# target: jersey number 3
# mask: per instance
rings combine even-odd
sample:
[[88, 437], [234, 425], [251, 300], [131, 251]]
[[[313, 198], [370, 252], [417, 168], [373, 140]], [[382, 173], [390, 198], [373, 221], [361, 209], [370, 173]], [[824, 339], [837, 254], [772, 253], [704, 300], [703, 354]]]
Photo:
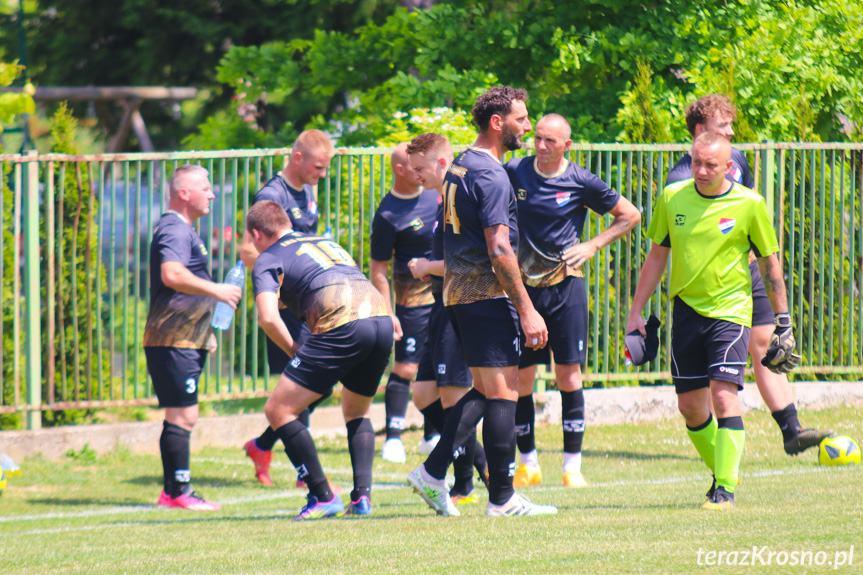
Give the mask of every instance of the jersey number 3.
[[295, 252], [299, 255], [308, 255], [325, 270], [336, 265], [356, 266], [355, 262], [349, 254], [338, 244], [332, 241], [323, 241], [316, 244], [310, 243], [305, 243]]

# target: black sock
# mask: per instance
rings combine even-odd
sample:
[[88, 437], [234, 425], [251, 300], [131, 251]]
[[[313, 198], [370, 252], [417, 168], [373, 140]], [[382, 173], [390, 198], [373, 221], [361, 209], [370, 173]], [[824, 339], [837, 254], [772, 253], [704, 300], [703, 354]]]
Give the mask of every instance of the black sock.
[[410, 397], [410, 381], [396, 374], [391, 372], [385, 391], [386, 431], [386, 439], [399, 439], [405, 426], [405, 417]]
[[278, 438], [278, 436], [271, 426], [266, 428], [266, 429], [255, 441], [256, 446], [260, 449], [266, 451], [272, 450]]
[[488, 462], [484, 447], [478, 440], [475, 444], [474, 461], [474, 466], [485, 484], [487, 482], [488, 468]]
[[471, 389], [451, 408], [446, 416], [440, 440], [426, 460], [424, 465], [426, 470], [432, 477], [443, 480], [450, 464], [454, 458], [454, 451], [464, 449], [464, 445], [472, 433], [476, 434], [476, 426], [483, 416], [486, 401], [485, 397], [475, 389]]
[[802, 427], [798, 419], [796, 407], [793, 402], [781, 410], [776, 411], [771, 414], [779, 426], [783, 436], [783, 441], [788, 441], [797, 435]]
[[741, 416], [731, 416], [733, 417], [721, 418], [717, 418], [717, 425], [718, 429], [744, 430], [743, 420]]
[[160, 449], [163, 463], [164, 483], [164, 491], [171, 496], [176, 497], [190, 491], [190, 443], [191, 431], [165, 421], [160, 439]]
[[357, 501], [361, 495], [369, 495], [372, 484], [372, 471], [375, 446], [375, 436], [373, 426], [368, 418], [357, 418], [346, 423], [348, 444], [353, 473], [354, 489], [351, 493], [351, 501]]
[[488, 459], [489, 479], [489, 501], [494, 504], [499, 505], [506, 503], [514, 495], [513, 482], [516, 442], [514, 426], [516, 407], [516, 402], [502, 399], [488, 399], [486, 403], [483, 428], [483, 442]]
[[298, 477], [304, 480], [308, 487], [311, 494], [317, 496], [320, 501], [328, 501], [332, 499], [332, 494], [326, 477], [322, 469], [314, 442], [307, 427], [298, 420], [294, 420], [275, 430], [285, 447], [285, 451], [298, 473]]
[[301, 412], [297, 416], [297, 420], [301, 422], [305, 426], [310, 429], [310, 410], [307, 408]]
[[582, 449], [582, 445], [585, 427], [585, 418], [584, 420], [585, 407], [583, 389], [579, 389], [571, 392], [561, 391], [562, 407], [563, 433], [563, 445], [565, 453], [580, 453]]
[[520, 396], [517, 403], [515, 419], [515, 425], [517, 446], [520, 453], [528, 453], [535, 450], [535, 436], [534, 432], [535, 414], [535, 408], [532, 394], [525, 396]]
[[453, 462], [454, 480], [451, 494], [463, 495], [467, 495], [474, 489], [473, 480], [474, 462], [477, 443], [476, 438], [475, 427], [474, 432], [464, 444], [464, 449]]
[[439, 435], [440, 431], [443, 427], [444, 417], [444, 412], [440, 398], [426, 407], [420, 410], [424, 417], [424, 439], [427, 441], [435, 435]]

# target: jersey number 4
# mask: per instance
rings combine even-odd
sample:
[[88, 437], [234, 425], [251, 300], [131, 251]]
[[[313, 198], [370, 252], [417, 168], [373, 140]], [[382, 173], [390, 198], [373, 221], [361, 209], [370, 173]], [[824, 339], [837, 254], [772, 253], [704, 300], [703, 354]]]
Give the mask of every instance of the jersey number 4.
[[445, 203], [444, 212], [444, 227], [448, 224], [452, 226], [453, 232], [455, 234], [460, 234], [460, 222], [455, 209], [455, 196], [457, 188], [456, 184], [449, 182], [445, 182], [444, 189], [444, 199]]
[[295, 252], [299, 255], [308, 255], [325, 270], [336, 265], [356, 266], [355, 262], [349, 254], [338, 244], [332, 241], [323, 241], [316, 244], [310, 243], [305, 243]]

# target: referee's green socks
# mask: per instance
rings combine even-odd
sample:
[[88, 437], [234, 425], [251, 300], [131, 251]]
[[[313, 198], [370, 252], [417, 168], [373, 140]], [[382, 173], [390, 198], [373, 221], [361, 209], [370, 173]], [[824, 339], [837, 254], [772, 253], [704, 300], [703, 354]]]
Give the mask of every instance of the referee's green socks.
[[728, 493], [733, 493], [738, 484], [740, 463], [743, 454], [745, 439], [745, 433], [741, 416], [719, 418], [716, 436], [715, 463], [715, 474], [717, 486], [723, 486]]
[[687, 426], [687, 432], [697, 451], [711, 472], [715, 474], [716, 468], [715, 461], [717, 430], [717, 421], [710, 413], [708, 420], [701, 425], [694, 428]]

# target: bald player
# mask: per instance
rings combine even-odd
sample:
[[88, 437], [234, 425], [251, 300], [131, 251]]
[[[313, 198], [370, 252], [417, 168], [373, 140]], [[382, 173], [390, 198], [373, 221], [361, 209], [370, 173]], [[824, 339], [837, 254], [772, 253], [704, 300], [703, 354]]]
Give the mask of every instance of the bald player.
[[[774, 330], [773, 313], [754, 255], [750, 254], [749, 268], [752, 279], [753, 307], [752, 328], [749, 347], [754, 377], [759, 391], [781, 432], [785, 451], [788, 455], [795, 456], [807, 449], [819, 445], [824, 438], [832, 434], [832, 430], [820, 430], [804, 427], [799, 420], [793, 393], [785, 373], [777, 373], [761, 363], [769, 346], [770, 337]], [[686, 108], [685, 115], [687, 128], [693, 138], [707, 131], [714, 131], [730, 139], [734, 136], [733, 123], [737, 115], [735, 107], [728, 97], [721, 94], [709, 94], [695, 101]], [[754, 182], [746, 156], [732, 146], [731, 158], [733, 166], [726, 178], [754, 190]], [[666, 180], [666, 186], [692, 177], [691, 156], [686, 153], [670, 170]]]
[[[733, 167], [730, 142], [721, 134], [706, 131], [695, 139], [691, 152], [693, 178], [667, 186], [659, 197], [646, 235], [654, 242], [643, 266], [630, 310], [626, 333], [636, 330], [647, 336], [641, 312], [663, 276], [670, 254], [672, 258], [669, 298], [673, 299], [671, 373], [690, 440], [714, 477], [704, 509], [721, 510], [733, 508], [745, 438], [738, 393], [742, 388], [752, 317], [752, 289], [747, 257], [751, 248], [755, 253], [775, 317], [776, 328], [766, 355], [773, 368], [790, 368], [795, 364], [795, 346], [782, 271], [777, 255], [778, 242], [763, 196], [726, 178]], [[711, 400], [716, 417], [711, 412]]]
[[151, 296], [143, 343], [147, 365], [160, 406], [165, 409], [165, 419], [160, 440], [164, 477], [164, 488], [158, 500], [158, 506], [194, 510], [219, 510], [221, 505], [204, 500], [191, 489], [190, 452], [191, 432], [198, 418], [198, 382], [207, 354], [215, 351], [217, 343], [210, 326], [214, 301], [221, 301], [235, 309], [241, 296], [241, 288], [226, 284], [214, 283], [208, 272], [208, 254], [203, 241], [194, 229], [194, 221], [209, 213], [211, 200], [215, 199], [207, 170], [199, 166], [186, 164], [175, 168], [170, 181], [168, 210], [157, 222], [150, 248]]
[[[565, 156], [571, 145], [571, 127], [562, 115], [549, 114], [538, 121], [535, 132], [535, 156], [510, 160], [505, 166], [518, 200], [519, 249], [518, 257], [525, 288], [532, 302], [548, 326], [549, 346], [538, 351], [525, 346], [519, 362], [519, 396], [516, 414], [517, 445], [521, 454], [521, 464], [516, 471], [514, 486], [521, 487], [542, 483], [542, 475], [535, 446], [533, 389], [537, 364], [550, 364], [550, 351], [554, 353], [556, 383], [561, 395], [564, 451], [563, 484], [574, 488], [586, 486], [581, 470], [581, 452], [585, 426], [585, 409], [581, 365], [586, 360], [588, 308], [582, 265], [603, 248], [629, 233], [641, 220], [639, 209], [591, 172], [568, 161]], [[603, 232], [585, 242], [580, 241], [588, 209], [600, 215], [609, 214], [615, 218]]]
[[[394, 324], [395, 360], [385, 391], [386, 437], [382, 453], [383, 459], [394, 462], [404, 462], [406, 458], [401, 436], [411, 391], [411, 382], [415, 379], [428, 336], [428, 322], [433, 300], [430, 283], [414, 278], [408, 266], [410, 259], [431, 257], [433, 230], [440, 197], [434, 189], [423, 189], [411, 167], [406, 150], [408, 143], [400, 143], [394, 150], [391, 157], [393, 184], [391, 190], [383, 197], [375, 214], [371, 228], [370, 279], [383, 296]], [[426, 453], [432, 449], [436, 433], [431, 422], [443, 415], [439, 401], [423, 406], [422, 399], [417, 407], [425, 410], [424, 438], [420, 449]], [[391, 259], [393, 290], [395, 294], [395, 306], [391, 299], [388, 275]], [[433, 375], [423, 373], [420, 380], [433, 379]]]

